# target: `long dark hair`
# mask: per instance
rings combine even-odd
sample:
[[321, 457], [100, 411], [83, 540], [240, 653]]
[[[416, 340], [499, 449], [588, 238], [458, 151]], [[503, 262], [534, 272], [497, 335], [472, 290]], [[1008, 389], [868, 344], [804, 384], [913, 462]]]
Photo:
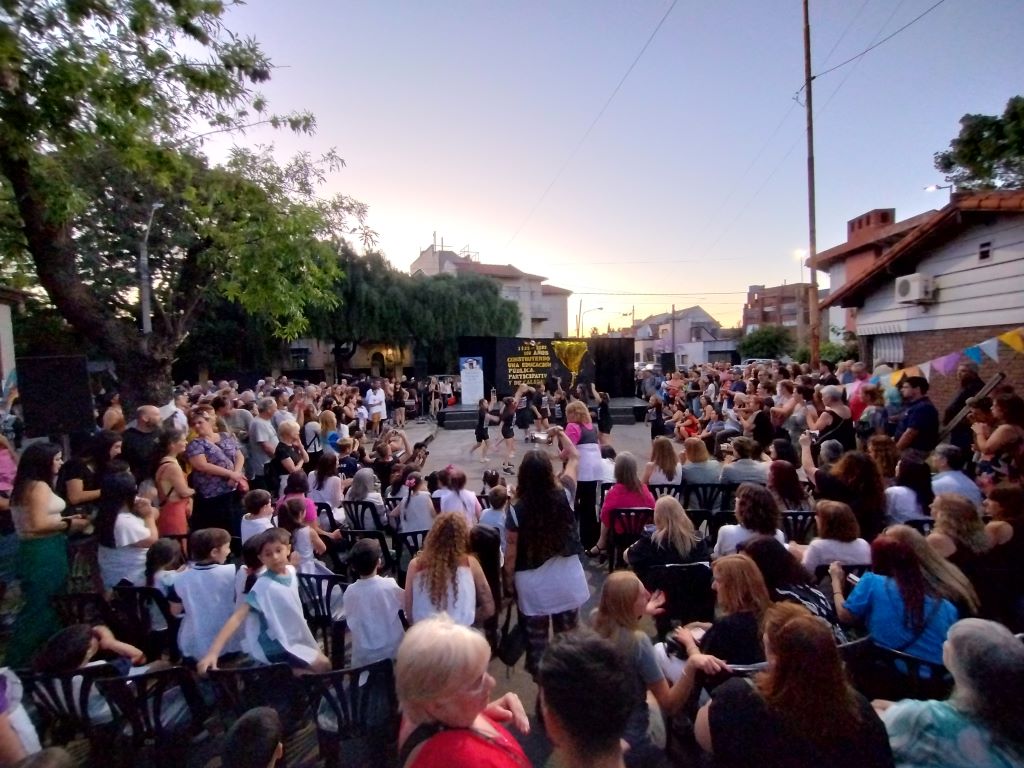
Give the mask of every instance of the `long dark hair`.
[[769, 480], [768, 485], [785, 505], [785, 509], [797, 510], [806, 502], [806, 492], [801, 484], [794, 465], [786, 460], [775, 460], [769, 466]]
[[551, 461], [547, 454], [537, 450], [530, 450], [525, 455], [520, 465], [517, 478], [517, 498], [515, 509], [519, 524], [518, 545], [530, 562], [543, 562], [562, 552], [571, 534], [574, 518], [563, 489], [557, 481]]
[[743, 543], [741, 552], [753, 560], [759, 569], [769, 590], [795, 585], [810, 585], [813, 580], [811, 575], [788, 549], [773, 536], [759, 535]]
[[101, 430], [94, 434], [89, 444], [86, 454], [86, 460], [95, 470], [98, 476], [105, 473], [111, 460], [110, 451], [115, 444], [123, 442], [123, 436], [119, 433], [109, 430]]
[[934, 498], [931, 482], [931, 475], [930, 470], [926, 464], [915, 456], [906, 455], [901, 458], [896, 470], [895, 485], [909, 488], [915, 493], [918, 503], [926, 514]]
[[133, 503], [138, 491], [138, 487], [133, 475], [127, 469], [109, 472], [103, 476], [101, 483], [96, 528], [100, 544], [111, 548], [115, 548], [114, 530], [117, 517], [121, 511], [132, 511]]
[[180, 546], [177, 541], [167, 538], [160, 538], [150, 546], [146, 554], [145, 575], [145, 585], [149, 587], [154, 586], [154, 580], [157, 573], [162, 570], [170, 570], [179, 568], [184, 562], [183, 554]]
[[61, 451], [60, 446], [47, 442], [45, 443], [35, 443], [29, 446], [24, 450], [17, 466], [17, 471], [11, 494], [11, 506], [18, 506], [23, 504], [29, 487], [34, 482], [43, 482], [52, 488], [54, 480], [53, 463], [54, 459]]
[[927, 592], [927, 584], [923, 575], [920, 563], [909, 545], [883, 534], [874, 539], [871, 544], [872, 565], [875, 573], [892, 578], [896, 583], [905, 606], [904, 625], [915, 633], [921, 632], [925, 623], [925, 599]]
[[338, 454], [332, 451], [324, 451], [317, 462], [316, 469], [316, 481], [313, 487], [317, 490], [321, 490], [327, 478], [334, 476], [338, 474]]
[[173, 428], [167, 428], [160, 431], [157, 441], [157, 449], [154, 451], [148, 476], [155, 479], [158, 470], [164, 458], [168, 456], [170, 446], [177, 441], [185, 437], [185, 433], [180, 430]]

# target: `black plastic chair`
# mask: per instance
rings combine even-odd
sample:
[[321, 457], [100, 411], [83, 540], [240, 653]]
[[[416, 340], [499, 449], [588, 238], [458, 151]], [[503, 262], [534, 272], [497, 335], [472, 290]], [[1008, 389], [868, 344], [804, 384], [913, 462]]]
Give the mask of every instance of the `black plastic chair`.
[[855, 687], [869, 699], [879, 698], [894, 701], [903, 699], [936, 700], [945, 700], [952, 691], [953, 683], [951, 675], [944, 666], [872, 643], [853, 665], [852, 674]]
[[396, 560], [398, 564], [398, 581], [401, 586], [405, 587], [405, 575], [408, 569], [408, 564], [423, 547], [428, 530], [418, 531], [400, 531], [395, 537], [398, 544], [396, 548]]
[[393, 511], [395, 509], [400, 505], [403, 500], [403, 497], [391, 496], [387, 496], [384, 500], [386, 506], [389, 512]]
[[664, 496], [671, 496], [677, 499], [682, 503], [684, 493], [682, 484], [649, 484], [648, 488], [656, 500]]
[[343, 501], [342, 505], [350, 523], [354, 529], [386, 531], [386, 523], [380, 519], [376, 506], [373, 502], [365, 500], [357, 501]]
[[611, 510], [609, 530], [608, 566], [610, 572], [624, 565], [623, 556], [624, 551], [639, 539], [645, 526], [653, 522], [653, 510], [648, 508], [620, 508]]
[[710, 621], [714, 619], [715, 594], [712, 588], [712, 570], [709, 562], [652, 566], [638, 574], [649, 591], [662, 590], [666, 598], [664, 613], [654, 618], [659, 636], [664, 636], [670, 631], [672, 624], [684, 625], [694, 621]]
[[600, 486], [600, 490], [599, 507], [603, 507], [604, 501], [607, 494], [615, 484], [614, 482], [601, 482]]
[[64, 746], [81, 734], [85, 736], [90, 746], [90, 763], [98, 768], [108, 764], [120, 725], [112, 721], [108, 723], [94, 723], [89, 711], [89, 700], [97, 680], [117, 677], [118, 673], [113, 665], [103, 663], [60, 674], [21, 673], [21, 678], [27, 692], [35, 706], [42, 726], [40, 732], [43, 742]]
[[688, 509], [702, 510], [711, 515], [719, 511], [731, 509], [732, 496], [737, 485], [728, 483], [690, 483], [683, 486], [684, 498], [684, 506]]
[[931, 533], [934, 527], [935, 521], [932, 517], [920, 517], [903, 521], [903, 524], [907, 525], [913, 528], [923, 535], [926, 536]]
[[787, 510], [783, 512], [781, 516], [782, 527], [788, 542], [806, 543], [811, 534], [811, 530], [815, 523], [815, 513], [810, 511]]
[[313, 634], [321, 638], [326, 656], [330, 659], [334, 668], [339, 669], [345, 667], [345, 636], [347, 625], [344, 619], [335, 618], [332, 609], [333, 597], [338, 590], [342, 596], [349, 583], [342, 575], [336, 575], [299, 573], [298, 584], [306, 620]]
[[130, 764], [137, 765], [144, 763], [141, 756], [145, 750], [151, 754], [146, 762], [165, 768], [174, 768], [187, 765], [188, 759], [204, 741], [213, 742], [205, 726], [210, 713], [190, 672], [182, 667], [173, 667], [140, 675], [100, 679], [95, 684], [130, 729], [132, 754]]
[[317, 519], [321, 529], [329, 532], [337, 529], [339, 526], [333, 514], [333, 509], [329, 503], [323, 502], [316, 502], [315, 505]]
[[[397, 699], [395, 695], [392, 660], [388, 659], [366, 666], [303, 676], [301, 683], [312, 706], [316, 724], [320, 759], [326, 768], [336, 768], [341, 765], [358, 765], [377, 766], [390, 764], [394, 759], [399, 723]], [[341, 755], [343, 747], [348, 753], [343, 761]]]
[[[360, 529], [341, 530], [341, 542], [346, 549], [350, 549], [358, 539], [372, 538], [378, 541], [382, 551], [383, 571], [391, 575], [397, 575], [398, 571], [397, 564], [397, 554], [390, 546], [384, 531], [380, 530]], [[351, 580], [358, 577], [354, 576]]]
[[[135, 625], [142, 644], [141, 648], [149, 660], [159, 659], [166, 652], [172, 662], [178, 662], [181, 656], [177, 643], [177, 636], [181, 619], [172, 613], [169, 601], [158, 589], [151, 587], [118, 586], [114, 588], [115, 601], [118, 608], [129, 616]], [[155, 610], [163, 617], [166, 628], [162, 630], [153, 630], [153, 614]]]
[[293, 733], [304, 725], [307, 702], [290, 666], [284, 663], [277, 664], [209, 670], [207, 674], [215, 688], [218, 710], [229, 725], [252, 708], [264, 706], [274, 709], [279, 715], [285, 733]]
[[103, 594], [92, 592], [73, 593], [51, 596], [51, 601], [63, 626], [71, 626], [76, 624], [105, 625], [113, 628], [121, 623]]

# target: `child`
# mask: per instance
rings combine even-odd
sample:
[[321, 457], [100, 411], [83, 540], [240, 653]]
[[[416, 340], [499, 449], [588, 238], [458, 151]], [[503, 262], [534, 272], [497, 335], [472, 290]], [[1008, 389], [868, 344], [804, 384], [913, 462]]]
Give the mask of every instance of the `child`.
[[351, 437], [338, 440], [338, 474], [342, 476], [348, 482], [344, 483], [345, 487], [349, 484], [359, 468], [359, 463], [357, 458], [352, 455], [356, 443]]
[[495, 390], [491, 390], [491, 400], [481, 398], [478, 402], [478, 410], [475, 434], [476, 443], [470, 450], [470, 457], [477, 448], [481, 450], [480, 462], [485, 464], [488, 460], [487, 455], [489, 440], [488, 424], [501, 422], [499, 418], [491, 413], [496, 395]]
[[501, 484], [493, 487], [487, 492], [488, 508], [483, 510], [478, 524], [494, 527], [498, 529], [500, 536], [500, 546], [503, 562], [507, 544], [507, 534], [505, 526], [508, 498], [507, 488]]
[[297, 668], [317, 672], [325, 672], [331, 669], [330, 661], [321, 652], [305, 620], [298, 589], [298, 581], [295, 569], [289, 562], [291, 547], [289, 533], [282, 528], [272, 528], [257, 535], [252, 543], [259, 548], [260, 563], [267, 569], [258, 578], [243, 603], [239, 604], [222, 628], [213, 639], [206, 653], [197, 664], [197, 671], [204, 676], [209, 669], [216, 669], [219, 657], [225, 647], [244, 623], [247, 651], [258, 663], [265, 664], [284, 662]]
[[[165, 598], [169, 595], [178, 576], [183, 572], [184, 564], [180, 545], [174, 539], [160, 538], [150, 547], [147, 553], [145, 568], [145, 586], [157, 589]], [[151, 629], [158, 632], [167, 630], [167, 624], [164, 615], [155, 605], [151, 605]], [[174, 603], [171, 611], [180, 610], [180, 604]]]
[[292, 498], [287, 500], [279, 509], [278, 520], [280, 528], [289, 533], [291, 537], [291, 544], [298, 561], [293, 563], [299, 573], [314, 573], [318, 571], [315, 556], [325, 554], [326, 546], [317, 534], [304, 521], [305, 510], [303, 499]]
[[390, 513], [393, 518], [398, 518], [398, 528], [402, 531], [410, 532], [430, 529], [436, 514], [430, 495], [426, 490], [426, 483], [422, 475], [417, 472], [411, 472], [404, 483], [409, 493], [404, 500]]
[[649, 400], [650, 407], [647, 413], [647, 420], [650, 425], [650, 435], [652, 442], [655, 438], [665, 434], [665, 422], [663, 410], [663, 402], [658, 396], [652, 395]]
[[242, 500], [245, 513], [241, 520], [240, 530], [242, 546], [255, 535], [273, 526], [271, 518], [273, 514], [272, 497], [268, 491], [261, 489], [248, 491]]
[[235, 574], [235, 605], [239, 604], [244, 601], [244, 595], [250, 591], [256, 580], [264, 569], [260, 561], [257, 534], [246, 542], [242, 548], [242, 565]]
[[439, 513], [456, 512], [464, 515], [470, 528], [479, 521], [481, 510], [480, 502], [473, 493], [465, 489], [467, 478], [464, 471], [456, 467], [448, 467], [448, 492], [440, 496], [440, 508]]
[[226, 734], [226, 744], [221, 760], [222, 768], [271, 768], [281, 760], [284, 754], [283, 731], [278, 713], [270, 707], [260, 707], [249, 710], [233, 724]]
[[355, 543], [351, 551], [349, 564], [359, 576], [358, 580], [346, 589], [344, 598], [347, 623], [352, 636], [352, 650], [351, 667], [361, 666], [385, 659], [395, 659], [404, 633], [397, 612], [403, 607], [404, 591], [393, 578], [379, 577], [378, 572], [382, 562], [382, 554], [379, 542], [373, 539], [361, 539]]
[[[175, 581], [170, 599], [181, 603], [185, 614], [179, 630], [179, 647], [184, 657], [196, 659], [209, 647], [213, 639], [231, 615], [235, 607], [235, 567], [224, 563], [230, 553], [230, 533], [218, 527], [196, 530], [189, 538], [189, 552], [194, 561]], [[241, 650], [241, 637], [225, 640], [226, 652], [233, 653]]]
[[282, 508], [287, 501], [293, 499], [299, 500], [303, 506], [303, 517], [306, 522], [311, 524], [316, 522], [317, 516], [315, 503], [306, 496], [309, 490], [308, 478], [304, 470], [298, 469], [287, 476], [283, 489], [282, 496], [277, 505], [277, 512], [280, 514]]
[[497, 470], [491, 469], [486, 469], [482, 475], [482, 486], [481, 495], [486, 495], [490, 489], [498, 485], [506, 486], [506, 480], [501, 476]]

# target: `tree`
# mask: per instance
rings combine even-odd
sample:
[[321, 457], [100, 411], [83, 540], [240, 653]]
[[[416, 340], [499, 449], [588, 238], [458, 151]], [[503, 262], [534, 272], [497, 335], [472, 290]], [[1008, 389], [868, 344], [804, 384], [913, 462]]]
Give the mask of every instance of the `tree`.
[[[315, 125], [308, 113], [273, 117], [251, 87], [269, 78], [270, 64], [255, 42], [234, 36], [220, 24], [228, 4], [215, 0], [5, 0], [0, 11], [0, 244], [10, 262], [6, 269], [38, 282], [64, 320], [117, 364], [126, 401], [164, 402], [169, 394], [171, 362], [179, 345], [214, 297], [223, 296], [253, 313], [266, 313], [274, 333], [286, 339], [304, 331], [308, 310], [335, 302], [329, 290], [337, 273], [336, 244], [352, 233], [373, 239], [365, 224], [366, 206], [343, 196], [321, 201], [316, 192], [325, 175], [343, 164], [333, 152], [318, 160], [301, 154], [285, 165], [277, 165], [270, 150], [235, 150], [226, 166], [212, 169], [196, 150], [206, 135], [264, 123], [309, 132]], [[147, 243], [152, 258], [154, 293], [152, 334], [142, 335], [138, 328], [135, 257]]]
[[988, 189], [1000, 187], [1024, 188], [1024, 96], [1016, 96], [1009, 99], [1002, 116], [967, 114], [960, 119], [961, 129], [957, 137], [951, 140], [950, 149], [934, 154], [935, 167], [960, 190]]
[[768, 325], [761, 327], [742, 338], [736, 346], [741, 358], [759, 358], [772, 359], [781, 357], [791, 352], [794, 348], [794, 341], [788, 329], [782, 326]]

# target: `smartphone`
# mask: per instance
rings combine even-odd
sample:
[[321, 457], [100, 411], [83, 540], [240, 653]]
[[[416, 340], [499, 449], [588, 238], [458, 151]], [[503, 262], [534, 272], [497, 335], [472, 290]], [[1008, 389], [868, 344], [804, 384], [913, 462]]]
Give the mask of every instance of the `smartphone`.
[[850, 573], [852, 574], [847, 574], [846, 578], [849, 583], [855, 585], [860, 582], [860, 578], [858, 575]]
[[820, 431], [818, 430], [807, 430], [807, 434], [813, 439], [817, 439], [820, 435]]

